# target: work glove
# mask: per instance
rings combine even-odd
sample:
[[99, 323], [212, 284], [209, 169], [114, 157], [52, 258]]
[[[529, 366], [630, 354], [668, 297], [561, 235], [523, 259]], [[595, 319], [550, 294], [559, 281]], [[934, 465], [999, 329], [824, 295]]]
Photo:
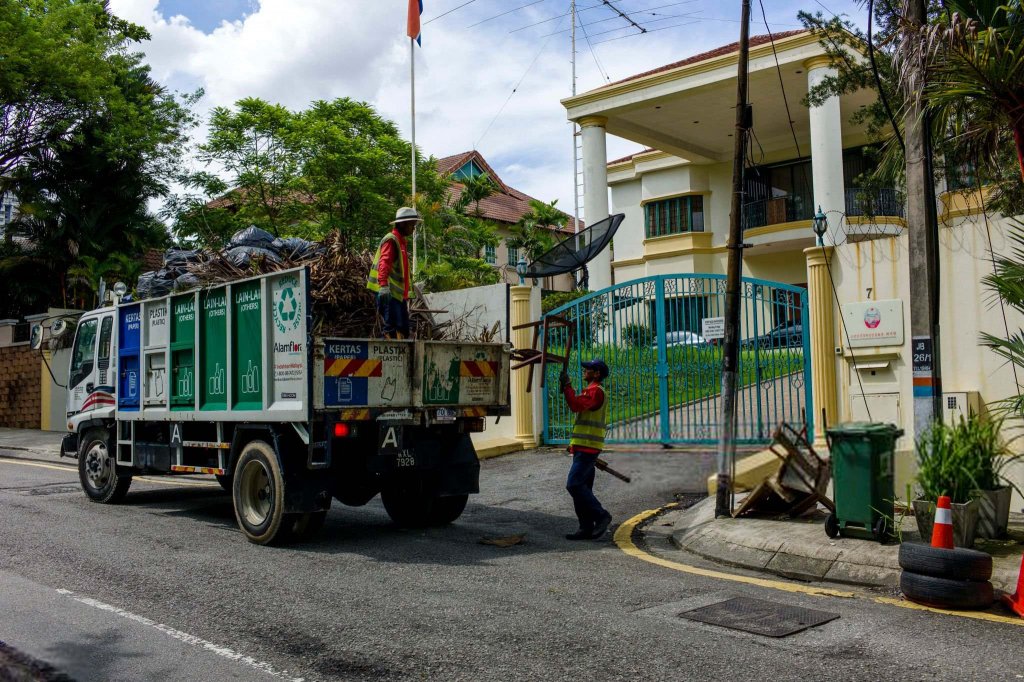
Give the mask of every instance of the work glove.
[[564, 389], [567, 386], [571, 384], [571, 380], [567, 372], [563, 370], [559, 376], [560, 387]]
[[383, 285], [377, 293], [377, 298], [378, 302], [385, 302], [391, 298], [391, 293], [389, 285]]

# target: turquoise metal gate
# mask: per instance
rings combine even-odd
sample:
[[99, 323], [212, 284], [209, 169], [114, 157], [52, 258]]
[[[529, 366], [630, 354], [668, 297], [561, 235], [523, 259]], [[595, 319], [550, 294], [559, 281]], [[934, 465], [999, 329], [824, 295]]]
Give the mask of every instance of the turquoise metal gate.
[[[686, 274], [654, 276], [625, 283], [587, 295], [547, 314], [563, 316], [576, 324], [569, 369], [577, 390], [581, 383], [580, 359], [604, 358], [611, 372], [604, 386], [610, 401], [608, 443], [715, 443], [719, 435], [722, 341], [726, 283], [724, 275]], [[737, 403], [737, 435], [741, 443], [767, 443], [775, 426], [782, 421], [806, 423], [813, 438], [809, 336], [803, 326], [808, 320], [806, 290], [802, 287], [744, 277], [741, 292], [741, 341]], [[544, 390], [544, 442], [551, 444], [567, 444], [574, 419], [558, 389], [559, 366], [549, 365]], [[553, 328], [548, 345], [556, 354], [566, 348], [567, 328]]]

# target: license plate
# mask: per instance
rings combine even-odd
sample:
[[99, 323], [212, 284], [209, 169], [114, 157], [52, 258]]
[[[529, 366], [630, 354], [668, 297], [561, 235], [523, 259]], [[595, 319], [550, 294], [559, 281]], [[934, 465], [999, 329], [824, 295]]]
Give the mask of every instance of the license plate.
[[435, 415], [435, 421], [440, 422], [454, 422], [458, 416], [458, 411], [450, 408], [437, 408]]
[[393, 424], [382, 424], [380, 430], [379, 449], [379, 453], [383, 455], [395, 455], [403, 452], [403, 430], [402, 426]]

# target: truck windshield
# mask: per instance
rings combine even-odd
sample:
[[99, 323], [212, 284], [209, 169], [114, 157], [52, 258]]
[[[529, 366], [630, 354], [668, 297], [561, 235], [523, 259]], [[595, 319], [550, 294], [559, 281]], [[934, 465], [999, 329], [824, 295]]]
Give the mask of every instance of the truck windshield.
[[74, 387], [92, 373], [96, 342], [97, 320], [93, 319], [84, 322], [79, 326], [76, 337], [70, 371], [69, 386]]

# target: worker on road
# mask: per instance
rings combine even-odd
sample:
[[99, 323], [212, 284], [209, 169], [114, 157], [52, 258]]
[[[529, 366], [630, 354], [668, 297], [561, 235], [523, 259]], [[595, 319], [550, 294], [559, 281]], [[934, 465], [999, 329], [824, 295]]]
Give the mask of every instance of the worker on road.
[[604, 446], [608, 411], [608, 402], [601, 384], [608, 377], [609, 369], [603, 360], [597, 359], [581, 363], [584, 370], [583, 378], [587, 386], [578, 395], [574, 392], [569, 376], [563, 371], [560, 376], [561, 387], [570, 410], [577, 415], [571, 437], [569, 450], [574, 458], [567, 477], [566, 489], [572, 497], [580, 529], [565, 536], [570, 540], [598, 539], [602, 537], [610, 525], [612, 517], [602, 506], [593, 493], [593, 487], [597, 460]]
[[397, 212], [392, 231], [384, 236], [376, 252], [368, 278], [367, 288], [376, 293], [377, 310], [383, 320], [383, 338], [396, 339], [408, 338], [410, 325], [408, 306], [411, 290], [411, 274], [406, 240], [413, 235], [416, 227], [422, 220], [414, 208], [402, 207]]

